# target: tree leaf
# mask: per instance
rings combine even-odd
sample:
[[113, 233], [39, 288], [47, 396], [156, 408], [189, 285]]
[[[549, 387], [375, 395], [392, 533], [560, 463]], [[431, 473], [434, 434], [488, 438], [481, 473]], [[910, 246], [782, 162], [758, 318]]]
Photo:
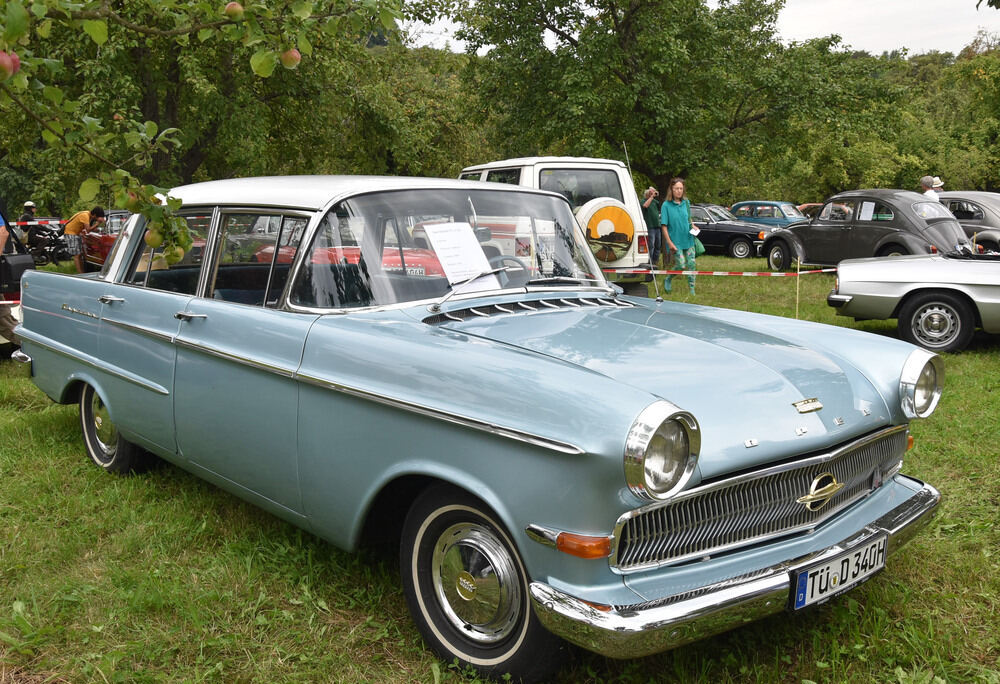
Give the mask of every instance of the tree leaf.
[[267, 49], [263, 49], [256, 52], [251, 58], [250, 63], [252, 69], [257, 76], [264, 78], [271, 76], [277, 64], [277, 55], [273, 50]]
[[101, 184], [99, 180], [95, 178], [87, 178], [81, 185], [79, 189], [79, 196], [84, 202], [89, 202], [94, 200], [101, 188]]
[[214, 35], [215, 31], [212, 29], [200, 29], [197, 35], [199, 41], [204, 42], [210, 39]]
[[4, 36], [8, 43], [16, 42], [20, 38], [28, 32], [29, 16], [27, 11], [20, 0], [11, 0], [7, 3], [6, 22]]
[[292, 14], [301, 19], [307, 19], [311, 16], [313, 9], [313, 3], [303, 0], [299, 0], [291, 5]]
[[102, 45], [108, 41], [108, 30], [106, 22], [102, 20], [85, 20], [83, 23], [83, 29], [98, 46]]

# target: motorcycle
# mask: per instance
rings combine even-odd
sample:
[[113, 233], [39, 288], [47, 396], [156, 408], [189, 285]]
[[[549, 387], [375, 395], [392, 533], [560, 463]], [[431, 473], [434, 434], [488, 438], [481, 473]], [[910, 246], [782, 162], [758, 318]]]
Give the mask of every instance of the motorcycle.
[[28, 249], [38, 267], [48, 264], [72, 259], [60, 230], [43, 225], [37, 225], [30, 228], [28, 234]]

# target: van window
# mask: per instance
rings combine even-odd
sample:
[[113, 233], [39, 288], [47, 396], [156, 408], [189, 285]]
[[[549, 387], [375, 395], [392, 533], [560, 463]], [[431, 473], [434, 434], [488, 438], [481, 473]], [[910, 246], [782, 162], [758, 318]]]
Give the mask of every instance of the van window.
[[570, 203], [574, 210], [593, 199], [601, 197], [610, 197], [619, 201], [624, 201], [621, 185], [617, 174], [614, 170], [598, 169], [544, 169], [540, 172], [539, 183], [539, 189], [553, 191], [563, 195]]
[[488, 172], [485, 180], [491, 182], [496, 182], [517, 185], [520, 183], [520, 178], [521, 172], [519, 168], [513, 169], [501, 169], [491, 170]]

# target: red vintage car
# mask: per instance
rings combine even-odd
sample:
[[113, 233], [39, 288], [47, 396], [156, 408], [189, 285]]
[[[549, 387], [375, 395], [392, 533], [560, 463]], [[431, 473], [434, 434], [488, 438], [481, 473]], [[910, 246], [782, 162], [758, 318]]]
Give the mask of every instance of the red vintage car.
[[85, 233], [82, 238], [85, 264], [91, 269], [100, 269], [107, 258], [120, 232], [131, 215], [127, 210], [107, 210], [107, 220], [96, 229]]

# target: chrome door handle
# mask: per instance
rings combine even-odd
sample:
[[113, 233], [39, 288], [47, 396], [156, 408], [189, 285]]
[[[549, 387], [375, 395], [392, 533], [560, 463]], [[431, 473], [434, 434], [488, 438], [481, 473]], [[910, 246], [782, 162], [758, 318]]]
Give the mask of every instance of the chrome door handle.
[[110, 304], [116, 302], [122, 302], [126, 301], [122, 298], [110, 295], [104, 294], [106, 295], [101, 295], [98, 299], [99, 302], [106, 304]]
[[174, 316], [176, 319], [184, 321], [190, 321], [194, 319], [206, 319], [208, 315], [204, 314], [197, 314], [182, 311], [174, 313]]

